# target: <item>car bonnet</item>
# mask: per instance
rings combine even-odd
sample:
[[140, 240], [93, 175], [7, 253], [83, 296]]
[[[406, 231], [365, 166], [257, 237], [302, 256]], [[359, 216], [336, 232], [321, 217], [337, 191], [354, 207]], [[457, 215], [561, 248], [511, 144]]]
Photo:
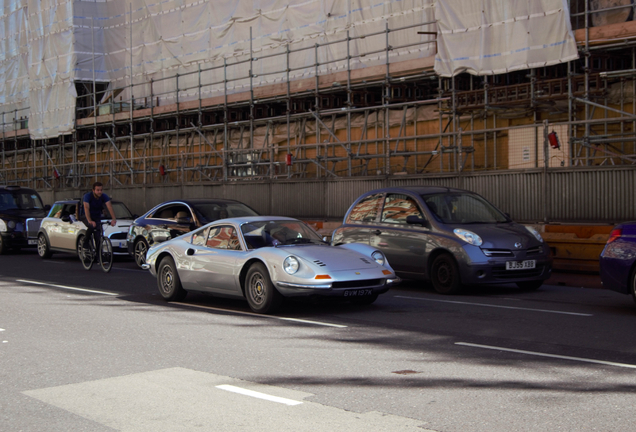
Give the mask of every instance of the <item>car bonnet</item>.
[[373, 259], [353, 251], [333, 246], [304, 245], [300, 246], [286, 247], [278, 247], [290, 255], [296, 256], [328, 271], [334, 271], [364, 269], [377, 267], [378, 265]]
[[536, 246], [540, 243], [524, 226], [513, 222], [514, 223], [488, 224], [467, 224], [453, 227], [471, 231], [480, 236], [483, 242], [481, 248], [492, 248], [516, 250]]

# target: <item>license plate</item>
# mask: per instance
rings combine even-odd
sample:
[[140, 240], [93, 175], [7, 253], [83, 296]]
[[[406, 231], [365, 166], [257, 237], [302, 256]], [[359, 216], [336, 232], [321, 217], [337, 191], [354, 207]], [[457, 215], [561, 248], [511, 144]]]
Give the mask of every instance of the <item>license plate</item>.
[[29, 239], [28, 241], [28, 245], [36, 245], [37, 243], [37, 239]]
[[534, 260], [526, 260], [522, 261], [507, 261], [506, 264], [506, 270], [517, 270], [530, 269], [534, 269], [536, 265], [536, 261]]
[[344, 297], [371, 296], [373, 293], [372, 289], [361, 289], [357, 290], [348, 290], [344, 291]]

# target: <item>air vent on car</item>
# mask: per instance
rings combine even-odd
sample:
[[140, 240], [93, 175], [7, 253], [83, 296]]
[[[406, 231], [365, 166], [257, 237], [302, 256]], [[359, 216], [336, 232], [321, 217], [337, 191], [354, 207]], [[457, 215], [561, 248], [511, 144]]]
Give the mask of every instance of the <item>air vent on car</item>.
[[510, 250], [506, 249], [482, 249], [483, 252], [486, 256], [491, 257], [501, 257], [514, 256], [514, 255]]
[[371, 264], [371, 262], [364, 258], [360, 258], [363, 262], [367, 264]]
[[314, 263], [315, 263], [319, 266], [323, 266], [323, 267], [327, 265], [325, 264], [321, 261], [319, 260], [315, 260]]

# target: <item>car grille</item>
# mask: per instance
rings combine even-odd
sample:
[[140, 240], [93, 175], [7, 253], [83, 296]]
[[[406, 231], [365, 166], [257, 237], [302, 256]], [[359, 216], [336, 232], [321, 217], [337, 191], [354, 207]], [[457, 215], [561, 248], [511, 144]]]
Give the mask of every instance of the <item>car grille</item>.
[[542, 254], [543, 252], [543, 248], [542, 246], [538, 246], [533, 248], [528, 249], [526, 253], [527, 255], [531, 255]]
[[492, 271], [492, 277], [499, 279], [514, 279], [525, 278], [538, 277], [543, 273], [544, 267], [539, 265], [536, 269], [514, 270], [507, 270], [503, 267], [493, 268]]
[[121, 240], [123, 240], [127, 238], [127, 233], [125, 232], [116, 232], [118, 233], [114, 233], [109, 236], [110, 239]]
[[511, 250], [505, 249], [482, 249], [483, 252], [486, 256], [491, 257], [503, 257], [514, 256], [514, 255]]
[[28, 237], [37, 237], [38, 231], [40, 227], [42, 220], [41, 218], [36, 219], [34, 218], [29, 218], [26, 220]]
[[379, 286], [384, 284], [384, 279], [373, 279], [371, 280], [358, 280], [350, 281], [336, 282], [332, 283], [332, 288], [336, 289], [349, 288], [357, 288], [364, 287]]

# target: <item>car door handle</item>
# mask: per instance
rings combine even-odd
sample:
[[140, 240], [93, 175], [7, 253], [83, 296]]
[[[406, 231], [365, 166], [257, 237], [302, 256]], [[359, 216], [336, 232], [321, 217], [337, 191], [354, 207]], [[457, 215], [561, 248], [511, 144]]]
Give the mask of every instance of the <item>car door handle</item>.
[[372, 232], [374, 233], [372, 234], [378, 235], [382, 234], [382, 231], [378, 230], [376, 230]]

